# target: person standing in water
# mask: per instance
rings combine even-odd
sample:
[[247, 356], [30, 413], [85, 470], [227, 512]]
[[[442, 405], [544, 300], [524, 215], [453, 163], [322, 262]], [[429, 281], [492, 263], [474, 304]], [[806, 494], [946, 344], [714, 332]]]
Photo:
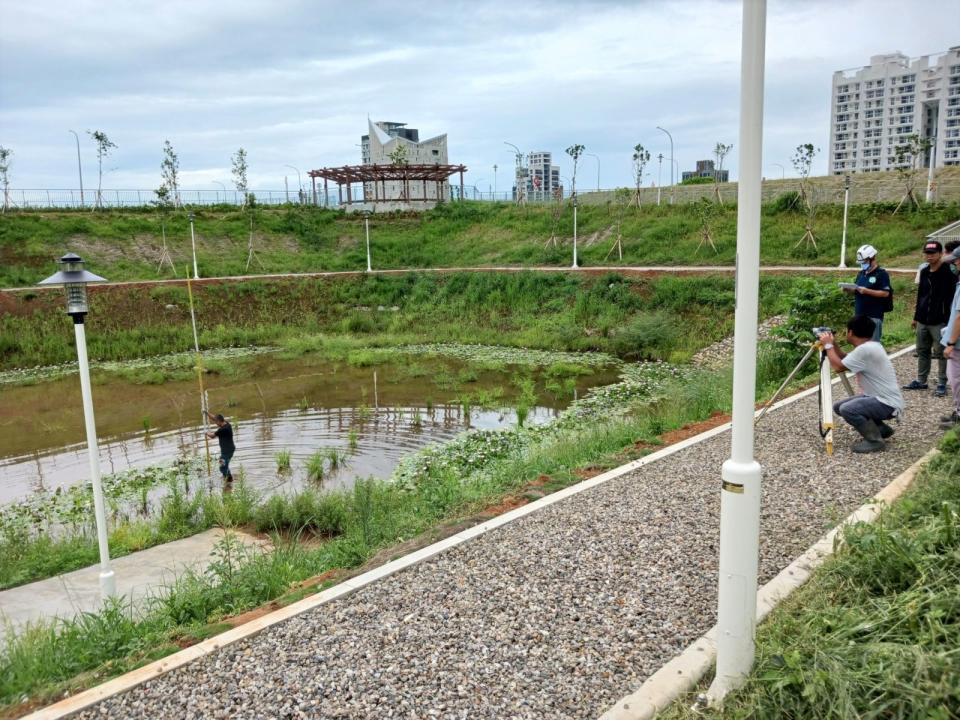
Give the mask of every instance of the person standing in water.
[[206, 437], [210, 439], [218, 439], [220, 449], [219, 468], [225, 482], [232, 482], [233, 480], [229, 464], [235, 452], [235, 445], [233, 439], [233, 432], [231, 424], [226, 420], [222, 414], [212, 414], [208, 412], [208, 417], [217, 425], [217, 429], [206, 433]]

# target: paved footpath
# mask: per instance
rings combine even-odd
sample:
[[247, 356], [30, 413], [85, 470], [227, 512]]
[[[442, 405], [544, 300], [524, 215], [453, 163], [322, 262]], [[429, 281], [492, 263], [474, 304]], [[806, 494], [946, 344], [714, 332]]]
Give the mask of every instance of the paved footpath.
[[[99, 579], [100, 567], [96, 565], [0, 592], [0, 643], [10, 626], [17, 628], [29, 622], [56, 617], [66, 618], [97, 610], [101, 604]], [[159, 593], [187, 569], [202, 570], [210, 563], [211, 553], [224, 534], [224, 530], [212, 529], [193, 536], [113, 559], [111, 564], [114, 571], [118, 594], [124, 596], [136, 605], [150, 596]], [[263, 545], [262, 541], [242, 533], [236, 533], [237, 539], [248, 545]]]
[[[83, 711], [81, 718], [595, 718], [715, 623], [720, 464], [729, 456], [729, 430], [521, 518], [398, 573], [273, 626]], [[817, 430], [817, 400], [815, 394], [774, 411], [758, 425], [757, 455], [764, 468], [760, 580], [766, 582], [831, 527], [929, 450], [939, 438], [936, 416], [947, 411], [947, 401], [911, 392], [907, 412], [886, 452], [866, 457], [852, 456], [848, 447], [858, 438], [844, 423], [836, 433], [836, 454], [827, 458]], [[909, 353], [895, 361], [901, 382], [912, 378], [916, 360]]]

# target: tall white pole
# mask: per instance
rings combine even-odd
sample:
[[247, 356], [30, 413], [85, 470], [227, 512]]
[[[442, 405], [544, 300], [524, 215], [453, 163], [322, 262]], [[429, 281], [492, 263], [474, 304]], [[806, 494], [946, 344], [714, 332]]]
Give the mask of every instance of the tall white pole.
[[370, 243], [369, 224], [369, 217], [365, 217], [366, 250], [367, 258], [367, 272], [372, 272], [371, 259]]
[[88, 447], [90, 478], [93, 494], [97, 536], [100, 558], [100, 578], [101, 595], [103, 599], [116, 596], [116, 587], [114, 574], [110, 561], [104, 500], [101, 479], [98, 442], [95, 423], [83, 316], [74, 318], [74, 323], [85, 424]]
[[196, 249], [194, 227], [194, 220], [192, 212], [189, 217], [190, 229], [191, 235], [192, 255], [194, 274], [194, 279], [199, 279]]
[[846, 174], [844, 185], [844, 208], [842, 234], [842, 238], [839, 268], [844, 270], [847, 266], [845, 260], [846, 243], [849, 199], [850, 187], [850, 176]]
[[660, 206], [661, 202], [661, 185], [662, 163], [663, 156], [661, 152], [658, 156], [658, 169], [657, 192], [657, 206]]
[[707, 693], [707, 699], [714, 704], [721, 703], [726, 694], [742, 684], [754, 661], [760, 506], [762, 468], [754, 458], [754, 414], [758, 307], [762, 137], [765, 46], [766, 0], [743, 0], [740, 129], [740, 175], [738, 191], [738, 220], [732, 426], [732, 453], [722, 467], [717, 654], [716, 676]]
[[937, 138], [935, 135], [931, 140], [929, 155], [929, 164], [927, 184], [925, 196], [925, 200], [928, 204], [933, 201], [933, 183], [935, 159], [935, 151]]
[[658, 126], [656, 127], [667, 135], [670, 141], [670, 158], [671, 162], [670, 167], [670, 174], [671, 178], [670, 181], [671, 187], [670, 204], [673, 204], [674, 200], [674, 147], [672, 135], [664, 128]]
[[82, 178], [82, 169], [80, 153], [79, 138], [77, 133], [73, 130], [69, 130], [70, 133], [74, 134], [76, 142], [77, 149], [78, 171], [80, 186], [80, 191], [81, 207], [84, 207], [84, 194]]
[[577, 204], [576, 195], [574, 192], [573, 197], [573, 257], [572, 269], [578, 269], [577, 246]]

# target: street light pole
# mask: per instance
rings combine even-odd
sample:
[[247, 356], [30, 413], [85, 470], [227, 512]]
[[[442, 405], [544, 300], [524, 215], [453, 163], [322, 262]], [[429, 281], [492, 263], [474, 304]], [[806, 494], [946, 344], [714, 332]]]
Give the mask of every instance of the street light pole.
[[785, 169], [783, 165], [779, 163], [772, 163], [772, 165], [780, 168], [781, 170], [781, 180], [785, 179]]
[[218, 181], [212, 181], [211, 180], [212, 184], [216, 184], [220, 186], [223, 190], [225, 198], [225, 203], [226, 201], [227, 192], [225, 186], [222, 182]]
[[935, 153], [936, 144], [937, 140], [937, 136], [932, 136], [929, 153], [929, 164], [927, 184], [925, 196], [925, 201], [928, 203], [932, 202], [933, 198], [933, 181], [934, 177]]
[[523, 204], [526, 189], [525, 186], [521, 187], [521, 173], [523, 154], [517, 146], [511, 143], [504, 141], [505, 144], [513, 148], [515, 152], [516, 167], [515, 174], [517, 197], [517, 201], [519, 204]]
[[844, 183], [844, 207], [841, 248], [839, 268], [844, 269], [847, 267], [845, 260], [845, 255], [847, 232], [848, 209], [851, 180], [851, 176], [846, 173]]
[[743, 684], [754, 662], [762, 467], [754, 458], [754, 415], [759, 282], [762, 145], [766, 10], [766, 0], [742, 0], [741, 96], [740, 101], [740, 175], [738, 187], [736, 290], [731, 456], [722, 466], [716, 674], [704, 700], [718, 706], [728, 693]]
[[370, 243], [369, 220], [370, 211], [364, 211], [365, 219], [366, 252], [367, 258], [367, 265], [366, 272], [372, 272]]
[[496, 201], [497, 185], [497, 175], [498, 167], [496, 163], [493, 166], [494, 175], [493, 196], [493, 200]]
[[294, 166], [288, 164], [284, 164], [284, 166], [295, 170], [297, 174], [298, 180], [298, 203], [301, 204], [303, 203], [303, 188], [301, 179], [301, 175], [299, 169]]
[[197, 259], [195, 242], [194, 221], [194, 215], [192, 212], [188, 214], [188, 218], [190, 226], [191, 238], [194, 279], [199, 279]]
[[674, 188], [673, 190], [674, 182], [674, 145], [672, 136], [668, 131], [657, 125], [657, 129], [667, 134], [670, 141], [670, 159], [671, 163], [670, 167], [671, 179], [671, 191], [670, 204], [673, 204], [674, 198]]
[[84, 208], [84, 194], [82, 176], [82, 170], [80, 153], [79, 138], [76, 132], [72, 130], [69, 130], [70, 133], [74, 134], [76, 142], [77, 151], [78, 171], [80, 186], [81, 207]]
[[663, 154], [659, 153], [657, 157], [658, 159], [658, 169], [657, 192], [657, 206], [660, 206], [661, 202], [661, 184], [662, 166]]
[[90, 470], [90, 483], [92, 488], [100, 563], [100, 586], [102, 599], [114, 598], [117, 593], [114, 573], [110, 561], [104, 498], [102, 489], [98, 442], [96, 430], [87, 352], [84, 321], [88, 310], [86, 284], [92, 282], [105, 282], [104, 278], [84, 270], [82, 258], [69, 252], [60, 258], [60, 271], [39, 283], [40, 285], [63, 286], [67, 293], [67, 313], [72, 317], [74, 324]]
[[572, 269], [578, 269], [577, 244], [578, 237], [577, 230], [577, 196], [575, 190], [572, 195], [573, 207], [573, 258]]
[[583, 153], [596, 159], [597, 163], [597, 192], [601, 191], [600, 190], [600, 159], [598, 155], [591, 153]]

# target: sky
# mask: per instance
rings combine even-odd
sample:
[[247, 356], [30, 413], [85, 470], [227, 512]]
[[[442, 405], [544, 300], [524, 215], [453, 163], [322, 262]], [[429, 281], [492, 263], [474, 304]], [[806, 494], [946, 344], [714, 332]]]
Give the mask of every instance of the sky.
[[[232, 188], [231, 155], [242, 146], [248, 153], [250, 187], [255, 190], [294, 188], [310, 168], [360, 163], [360, 140], [368, 119], [406, 122], [424, 138], [447, 133], [450, 162], [468, 166], [467, 184], [509, 190], [514, 160], [508, 141], [527, 151], [550, 151], [568, 179], [573, 165], [563, 149], [578, 143], [595, 156], [581, 158], [577, 186], [606, 188], [632, 184], [632, 148], [640, 142], [654, 156], [643, 184], [669, 183], [670, 141], [657, 125], [672, 133], [678, 170], [692, 169], [696, 160], [709, 158], [717, 142], [735, 144], [724, 165], [737, 177], [741, 2], [734, 0], [563, 0], [512, 2], [440, 0], [413, 2], [298, 0], [122, 0], [0, 0], [0, 145], [13, 151], [9, 173], [11, 188], [78, 188], [77, 149], [72, 129], [78, 134], [85, 188], [97, 184], [97, 150], [87, 131], [103, 131], [117, 146], [103, 164], [104, 189], [152, 189], [159, 186], [163, 142], [169, 139], [178, 156], [183, 189]], [[790, 160], [796, 145], [809, 142], [825, 149], [815, 158], [813, 174], [825, 174], [832, 72], [868, 64], [870, 56], [898, 50], [912, 57], [940, 52], [960, 43], [960, 0], [772, 0], [768, 3], [763, 166], [768, 178], [795, 175]]]

